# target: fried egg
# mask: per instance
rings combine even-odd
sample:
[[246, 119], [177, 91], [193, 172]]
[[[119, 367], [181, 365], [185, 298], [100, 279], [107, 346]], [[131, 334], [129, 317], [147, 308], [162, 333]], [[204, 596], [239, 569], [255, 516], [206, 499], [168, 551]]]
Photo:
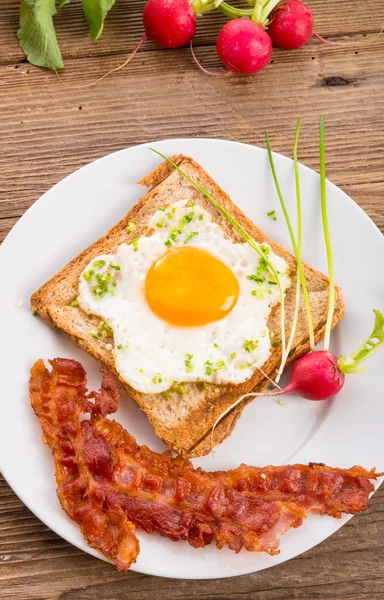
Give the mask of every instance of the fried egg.
[[290, 284], [287, 264], [283, 258], [275, 254], [267, 244], [260, 245], [263, 258], [246, 243], [238, 243], [227, 237], [221, 226], [213, 221], [211, 214], [198, 205], [182, 199], [156, 211], [149, 224], [147, 235], [133, 240], [131, 244], [121, 243], [116, 253], [95, 257], [80, 276], [78, 304], [86, 313], [99, 316], [105, 326], [112, 328], [116, 368], [122, 379], [136, 390], [145, 393], [165, 392], [182, 382], [201, 381], [218, 385], [230, 383], [239, 384], [251, 377], [254, 371], [265, 363], [272, 351], [267, 322], [271, 310], [280, 300], [279, 287], [263, 257], [267, 257], [277, 271], [281, 286], [284, 291]]

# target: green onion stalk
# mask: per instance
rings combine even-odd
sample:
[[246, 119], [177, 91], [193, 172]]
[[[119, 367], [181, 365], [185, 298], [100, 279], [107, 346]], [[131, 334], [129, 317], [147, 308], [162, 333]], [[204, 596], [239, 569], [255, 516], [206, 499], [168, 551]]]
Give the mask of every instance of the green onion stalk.
[[286, 350], [286, 354], [278, 372], [276, 379], [278, 381], [280, 377], [292, 345], [297, 324], [300, 302], [300, 284], [302, 288], [308, 324], [310, 348], [314, 350], [314, 334], [312, 317], [307, 286], [301, 257], [302, 241], [302, 224], [301, 195], [297, 153], [300, 128], [300, 118], [297, 123], [294, 144], [294, 164], [296, 195], [298, 232], [297, 233], [297, 243], [296, 241], [291, 222], [286, 206], [278, 179], [271, 148], [268, 133], [265, 133], [268, 155], [271, 169], [277, 193], [288, 229], [297, 265], [297, 277], [295, 307], [293, 316], [290, 336]]

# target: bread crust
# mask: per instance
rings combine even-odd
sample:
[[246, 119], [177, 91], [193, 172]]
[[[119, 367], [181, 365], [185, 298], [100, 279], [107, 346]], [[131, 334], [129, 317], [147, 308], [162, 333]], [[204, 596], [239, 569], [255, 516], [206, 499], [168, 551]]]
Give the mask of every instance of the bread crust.
[[[262, 391], [269, 383], [258, 369], [252, 377], [242, 384], [210, 385], [206, 392], [201, 383], [182, 383], [187, 393], [183, 396], [174, 392], [167, 398], [160, 394], [144, 394], [133, 389], [119, 377], [114, 364], [113, 355], [105, 346], [114, 340], [109, 337], [98, 340], [89, 335], [89, 331], [97, 329], [100, 319], [70, 305], [78, 293], [78, 281], [82, 271], [94, 257], [103, 254], [114, 253], [122, 242], [131, 243], [133, 239], [147, 234], [149, 221], [156, 209], [179, 199], [191, 199], [211, 213], [214, 219], [223, 228], [225, 235], [237, 242], [244, 242], [214, 205], [200, 193], [168, 163], [164, 162], [156, 169], [141, 180], [140, 184], [151, 188], [106, 235], [97, 240], [71, 261], [33, 294], [31, 298], [32, 309], [38, 312], [47, 323], [59, 329], [77, 345], [91, 354], [117, 376], [128, 393], [147, 415], [157, 434], [171, 449], [184, 456], [195, 457], [207, 454], [211, 449], [211, 430], [218, 417], [242, 395], [250, 391]], [[291, 272], [296, 271], [296, 260], [286, 249], [270, 240], [231, 200], [228, 196], [192, 158], [177, 154], [171, 159], [212, 194], [243, 226], [256, 241], [268, 243], [274, 251], [286, 260]], [[323, 339], [328, 305], [328, 280], [325, 275], [304, 264], [312, 313], [316, 343]], [[298, 323], [288, 364], [309, 351], [309, 336], [304, 304], [301, 300]], [[214, 432], [214, 445], [221, 443], [232, 431], [247, 401], [245, 401], [221, 421]], [[295, 302], [295, 286], [291, 286], [286, 293], [286, 309], [285, 330], [288, 339]], [[281, 346], [272, 347], [271, 355], [262, 368], [267, 375], [273, 377], [281, 359]], [[280, 339], [280, 306], [275, 306], [268, 319], [268, 326], [275, 339]], [[341, 288], [336, 287], [335, 309], [332, 326], [334, 327], [344, 314], [344, 307]], [[136, 228], [132, 233], [126, 229], [130, 221], [136, 221]]]

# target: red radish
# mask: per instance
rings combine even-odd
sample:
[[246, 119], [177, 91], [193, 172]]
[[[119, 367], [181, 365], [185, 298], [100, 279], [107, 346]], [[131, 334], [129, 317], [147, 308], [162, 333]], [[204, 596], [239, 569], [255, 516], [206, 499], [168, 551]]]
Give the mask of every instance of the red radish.
[[196, 27], [196, 14], [187, 0], [148, 0], [144, 8], [143, 15], [143, 20], [145, 31], [145, 37], [154, 41], [159, 45], [165, 48], [177, 48], [185, 45], [190, 42], [195, 33]]
[[260, 71], [269, 63], [272, 53], [272, 43], [270, 38], [262, 26], [252, 21], [247, 17], [232, 20], [225, 24], [218, 35], [216, 46], [219, 57], [231, 73], [237, 73], [245, 75], [249, 75], [254, 74]]
[[333, 353], [323, 350], [311, 352], [303, 356], [295, 362], [288, 385], [278, 394], [284, 394], [294, 392], [306, 399], [319, 401], [327, 399], [337, 394], [344, 385], [345, 377], [344, 373], [338, 369], [338, 359]]
[[288, 0], [280, 5], [273, 11], [271, 23], [268, 27], [268, 32], [274, 45], [284, 49], [297, 49], [307, 44], [313, 33], [314, 23], [312, 13], [308, 6], [298, 0]]

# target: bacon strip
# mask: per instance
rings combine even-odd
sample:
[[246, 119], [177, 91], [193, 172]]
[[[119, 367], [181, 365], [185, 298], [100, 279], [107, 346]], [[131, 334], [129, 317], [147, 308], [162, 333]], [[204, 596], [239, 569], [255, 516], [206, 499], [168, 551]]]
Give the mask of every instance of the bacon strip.
[[[159, 455], [145, 446], [139, 447], [134, 438], [117, 423], [105, 417], [117, 409], [118, 389], [112, 377], [105, 372], [101, 391], [86, 395], [84, 370], [78, 362], [55, 358], [51, 363], [52, 373], [47, 372], [41, 360], [32, 368], [30, 387], [32, 405], [42, 424], [45, 442], [54, 450], [59, 498], [68, 515], [78, 523], [90, 545], [98, 548], [116, 563], [119, 569], [126, 569], [138, 554], [138, 543], [134, 535], [135, 525], [149, 533], [156, 531], [174, 541], [184, 539], [196, 548], [215, 542], [219, 549], [226, 545], [238, 553], [243, 546], [249, 551], [265, 551], [272, 555], [278, 553], [279, 537], [290, 528], [299, 526], [310, 509], [338, 517], [344, 512], [354, 513], [366, 509], [373, 486], [369, 480], [377, 478], [379, 474], [356, 467], [348, 470], [334, 469], [320, 465], [255, 468], [243, 465], [232, 471], [207, 473], [200, 469], [194, 469], [191, 462], [180, 457], [173, 458], [169, 451]], [[90, 420], [79, 420], [83, 412], [91, 413]]]
[[53, 451], [56, 471], [57, 493], [63, 509], [79, 526], [89, 545], [99, 550], [115, 563], [119, 570], [127, 570], [135, 560], [139, 552], [139, 543], [134, 533], [135, 528], [121, 509], [105, 510], [102, 497], [89, 493], [87, 477], [83, 476], [79, 467], [79, 456], [81, 458], [80, 427], [80, 416], [85, 407], [86, 374], [82, 366], [75, 361], [64, 359], [49, 361], [52, 366], [52, 373], [46, 369], [42, 360], [37, 361], [31, 370], [30, 387], [30, 396], [32, 407], [39, 418], [43, 431], [43, 440]]
[[260, 499], [272, 501], [290, 502], [307, 511], [315, 511], [321, 514], [327, 514], [335, 518], [340, 518], [343, 513], [352, 514], [364, 511], [369, 507], [369, 496], [375, 489], [370, 480], [375, 480], [382, 475], [373, 469], [368, 471], [359, 466], [355, 466], [349, 469], [330, 468], [321, 463], [309, 463], [309, 465], [268, 466], [263, 468], [252, 467], [242, 464], [237, 469], [223, 473], [214, 473], [216, 479], [232, 489]]

